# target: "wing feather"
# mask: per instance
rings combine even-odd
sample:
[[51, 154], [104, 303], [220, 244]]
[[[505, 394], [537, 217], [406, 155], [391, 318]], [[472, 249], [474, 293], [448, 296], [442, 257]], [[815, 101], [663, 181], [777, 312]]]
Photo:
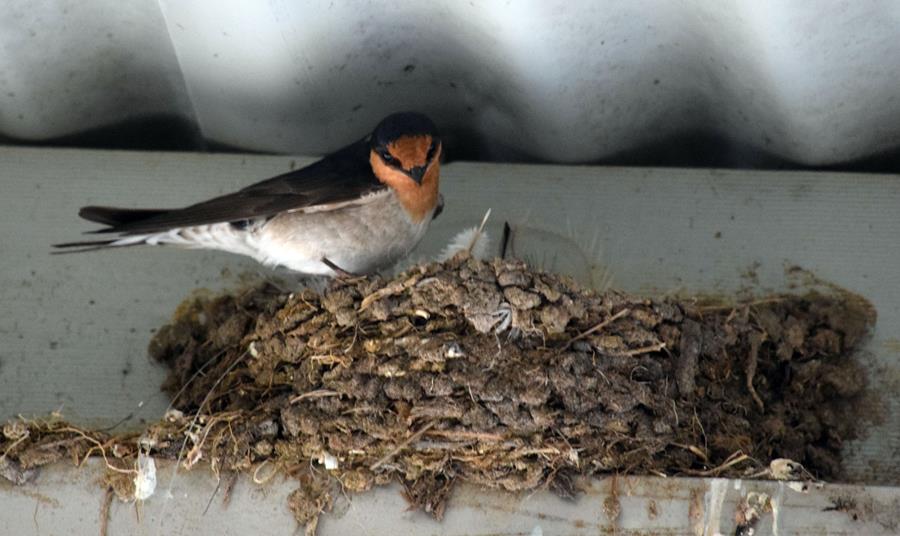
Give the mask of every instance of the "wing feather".
[[305, 209], [326, 210], [339, 207], [386, 188], [375, 176], [369, 164], [369, 142], [365, 138], [306, 167], [259, 182], [233, 193], [218, 197], [183, 208], [164, 211], [131, 210], [106, 207], [83, 207], [80, 213], [85, 218], [107, 224], [108, 228], [97, 231], [103, 233], [139, 234], [159, 232], [174, 228], [268, 217], [280, 212]]

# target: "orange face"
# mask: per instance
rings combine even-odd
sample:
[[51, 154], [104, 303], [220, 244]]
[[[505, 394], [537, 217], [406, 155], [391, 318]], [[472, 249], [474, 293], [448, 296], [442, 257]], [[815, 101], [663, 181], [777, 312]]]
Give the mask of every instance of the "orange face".
[[439, 141], [435, 143], [431, 136], [404, 136], [387, 145], [387, 151], [372, 150], [370, 154], [370, 164], [378, 180], [393, 189], [413, 221], [418, 222], [428, 215], [437, 206], [439, 191], [439, 159], [441, 151], [441, 145]]
[[403, 172], [416, 182], [421, 183], [430, 163], [437, 158], [441, 143], [428, 134], [401, 136], [384, 146], [373, 149], [387, 166]]
[[404, 136], [387, 145], [387, 149], [390, 155], [396, 160], [400, 167], [406, 171], [410, 171], [417, 167], [423, 167], [427, 165], [429, 159], [432, 142], [432, 137], [428, 135], [423, 135], [419, 136]]

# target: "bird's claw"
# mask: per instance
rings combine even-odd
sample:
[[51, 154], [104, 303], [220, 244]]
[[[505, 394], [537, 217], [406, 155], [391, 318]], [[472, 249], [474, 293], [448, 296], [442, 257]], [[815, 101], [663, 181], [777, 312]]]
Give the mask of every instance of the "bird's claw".
[[327, 258], [328, 257], [323, 256], [321, 261], [333, 271], [335, 272], [336, 278], [343, 279], [353, 279], [361, 277], [361, 275], [350, 272], [343, 269]]

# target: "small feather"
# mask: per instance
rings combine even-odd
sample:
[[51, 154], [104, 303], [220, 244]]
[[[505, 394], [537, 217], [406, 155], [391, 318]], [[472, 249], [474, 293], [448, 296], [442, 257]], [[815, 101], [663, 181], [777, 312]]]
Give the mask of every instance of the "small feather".
[[487, 257], [490, 246], [490, 239], [486, 231], [481, 230], [479, 234], [479, 227], [471, 227], [460, 232], [455, 235], [438, 256], [438, 260], [445, 261], [451, 258], [458, 253], [469, 250], [472, 257], [481, 260]]

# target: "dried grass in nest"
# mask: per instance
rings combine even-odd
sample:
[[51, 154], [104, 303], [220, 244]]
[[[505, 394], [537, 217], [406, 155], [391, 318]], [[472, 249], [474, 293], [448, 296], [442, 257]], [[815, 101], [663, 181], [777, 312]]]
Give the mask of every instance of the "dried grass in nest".
[[[594, 293], [554, 274], [536, 273], [518, 261], [482, 262], [458, 256], [446, 262], [417, 267], [389, 281], [378, 277], [336, 281], [322, 295], [306, 289], [289, 295], [268, 286], [186, 301], [150, 344], [151, 355], [172, 369], [165, 386], [177, 410], [141, 434], [143, 448], [156, 458], [179, 459], [185, 468], [205, 459], [215, 473], [249, 472], [257, 483], [280, 471], [297, 477], [302, 486], [288, 500], [296, 518], [314, 529], [318, 513], [330, 506], [337, 490], [358, 493], [395, 480], [403, 484], [408, 501], [440, 518], [454, 483], [463, 480], [512, 492], [547, 487], [563, 495], [574, 495], [576, 477], [608, 473], [763, 477], [771, 459], [794, 459], [819, 479], [842, 479], [840, 452], [843, 441], [859, 437], [864, 423], [851, 413], [852, 402], [866, 396], [864, 369], [849, 355], [874, 322], [874, 312], [864, 300], [848, 294], [783, 296], [742, 305], [709, 307], [686, 301], [640, 299], [617, 292]], [[22, 480], [28, 470], [68, 454], [78, 461], [89, 455], [104, 455], [112, 472], [129, 470], [139, 448], [137, 436], [114, 437], [53, 422], [21, 422], [0, 440], [0, 474]], [[311, 471], [311, 461], [326, 467]]]

